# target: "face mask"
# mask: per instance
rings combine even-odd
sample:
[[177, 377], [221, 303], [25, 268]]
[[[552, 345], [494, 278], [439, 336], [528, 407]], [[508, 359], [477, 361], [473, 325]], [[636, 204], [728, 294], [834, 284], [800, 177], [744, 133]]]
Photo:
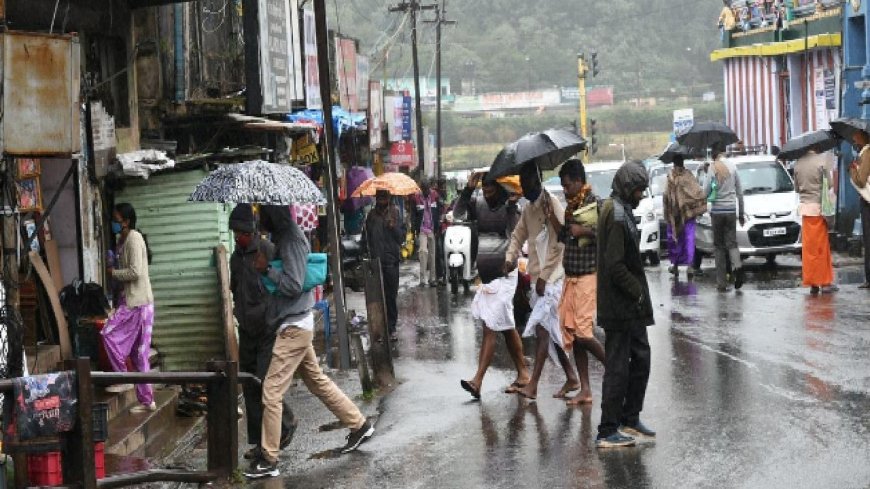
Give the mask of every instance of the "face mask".
[[246, 249], [250, 246], [252, 239], [252, 235], [238, 235], [235, 239], [236, 246], [242, 249]]
[[123, 229], [122, 224], [114, 221], [111, 223], [111, 227], [113, 234], [117, 235], [121, 233]]

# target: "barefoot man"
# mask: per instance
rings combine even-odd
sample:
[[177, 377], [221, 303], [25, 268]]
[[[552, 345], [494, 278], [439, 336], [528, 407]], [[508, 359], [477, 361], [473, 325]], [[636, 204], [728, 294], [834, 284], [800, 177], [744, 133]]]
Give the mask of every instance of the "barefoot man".
[[543, 190], [540, 171], [535, 163], [527, 163], [521, 168], [520, 177], [523, 195], [529, 202], [522, 211], [520, 219], [512, 234], [504, 265], [506, 275], [513, 270], [524, 242], [528, 241], [528, 272], [534, 285], [530, 301], [532, 309], [523, 337], [537, 336], [536, 358], [532, 376], [527, 386], [508, 390], [534, 400], [537, 395], [537, 387], [548, 353], [561, 364], [567, 378], [566, 383], [553, 397], [564, 398], [567, 394], [581, 387], [575, 371], [562, 347], [562, 335], [558, 317], [558, 307], [560, 302], [564, 272], [562, 265], [563, 246], [558, 239], [557, 230], [552, 226], [548, 217], [550, 213], [555, 214], [560, 223], [565, 210], [558, 200]]
[[[570, 406], [593, 402], [589, 379], [588, 351], [603, 364], [605, 359], [603, 347], [592, 334], [596, 312], [596, 291], [597, 247], [596, 242], [597, 210], [597, 199], [586, 179], [585, 170], [580, 160], [572, 159], [564, 163], [559, 173], [567, 202], [563, 226], [554, 213], [550, 214], [551, 227], [559, 230], [560, 240], [564, 245], [563, 267], [565, 271], [564, 287], [559, 308], [559, 317], [562, 328], [562, 342], [567, 353], [573, 348], [581, 388], [578, 395], [567, 401]], [[575, 215], [579, 210], [581, 215]]]

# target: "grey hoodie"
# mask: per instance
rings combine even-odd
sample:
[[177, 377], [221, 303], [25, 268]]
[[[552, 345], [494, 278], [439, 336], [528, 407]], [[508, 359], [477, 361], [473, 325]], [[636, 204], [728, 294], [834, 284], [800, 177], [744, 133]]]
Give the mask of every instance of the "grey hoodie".
[[286, 324], [295, 324], [309, 314], [314, 304], [313, 291], [304, 292], [302, 288], [305, 279], [309, 246], [306, 237], [292, 218], [288, 206], [262, 206], [261, 211], [261, 225], [272, 232], [272, 239], [276, 247], [276, 258], [282, 260], [282, 269], [272, 268], [266, 273], [277, 286], [276, 292], [270, 296], [266, 311], [266, 325], [271, 328], [277, 328]]
[[[738, 173], [735, 165], [726, 161], [722, 160], [729, 171], [729, 176], [721, 181], [717, 181], [717, 192], [716, 199], [711, 202], [711, 208], [710, 212], [714, 214], [725, 213], [733, 214], [737, 212], [741, 214], [745, 213], [742, 188]], [[709, 196], [712, 190], [712, 183], [715, 178], [715, 173], [713, 167], [714, 163], [709, 166], [705, 180], [704, 189], [705, 195]]]

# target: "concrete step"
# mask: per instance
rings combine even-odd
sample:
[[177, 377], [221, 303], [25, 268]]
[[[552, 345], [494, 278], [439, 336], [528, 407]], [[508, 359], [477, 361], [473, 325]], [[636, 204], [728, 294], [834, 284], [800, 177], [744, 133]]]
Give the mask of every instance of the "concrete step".
[[173, 388], [155, 389], [155, 402], [157, 406], [157, 411], [135, 414], [125, 411], [109, 422], [109, 437], [106, 443], [106, 453], [118, 455], [129, 455], [147, 444], [151, 440], [156, 438], [176, 417], [175, 412], [178, 394], [177, 390]]

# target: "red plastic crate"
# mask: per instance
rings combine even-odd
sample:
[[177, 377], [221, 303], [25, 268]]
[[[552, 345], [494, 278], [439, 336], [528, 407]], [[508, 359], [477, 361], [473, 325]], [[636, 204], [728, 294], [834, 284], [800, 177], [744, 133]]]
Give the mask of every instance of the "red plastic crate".
[[31, 486], [55, 486], [63, 484], [62, 465], [62, 457], [61, 452], [49, 452], [40, 454], [27, 454], [27, 463], [28, 479]]
[[[50, 452], [41, 454], [27, 454], [27, 469], [29, 482], [31, 486], [57, 486], [63, 484], [62, 465], [62, 456], [61, 452]], [[96, 477], [99, 479], [106, 477], [105, 468], [105, 443], [100, 442], [94, 444], [94, 453]]]

